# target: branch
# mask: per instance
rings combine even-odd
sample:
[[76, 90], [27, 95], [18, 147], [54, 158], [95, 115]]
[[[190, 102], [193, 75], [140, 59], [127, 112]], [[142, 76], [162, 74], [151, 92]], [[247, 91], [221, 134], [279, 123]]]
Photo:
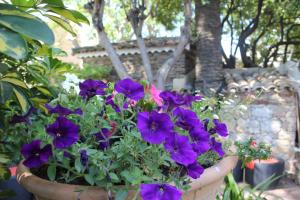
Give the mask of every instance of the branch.
[[103, 21], [103, 17], [105, 4], [105, 0], [94, 0], [93, 2], [89, 2], [86, 7], [92, 16], [93, 25], [97, 31], [99, 39], [99, 43], [104, 47], [118, 75], [121, 79], [125, 78], [129, 76], [126, 69], [123, 65], [113, 46], [104, 30]]
[[126, 11], [127, 18], [129, 21], [133, 29], [136, 36], [138, 47], [139, 47], [144, 68], [147, 76], [148, 81], [150, 84], [153, 83], [153, 76], [151, 63], [148, 54], [144, 39], [143, 39], [142, 35], [142, 31], [144, 23], [144, 22], [147, 17], [144, 13], [146, 9], [144, 5], [144, 0], [142, 0], [142, 4], [141, 5], [137, 5], [136, 1], [128, 13]]
[[242, 31], [239, 38], [238, 43], [235, 50], [235, 55], [238, 47], [239, 47], [242, 60], [245, 67], [248, 67], [254, 65], [254, 64], [248, 56], [247, 58], [247, 50], [245, 46], [245, 42], [248, 37], [257, 29], [262, 10], [263, 4], [263, 0], [258, 0], [257, 11], [256, 15], [251, 21], [245, 29], [243, 30]]
[[167, 78], [169, 72], [180, 57], [189, 41], [190, 37], [190, 29], [192, 18], [192, 8], [191, 3], [192, 5], [192, 0], [184, 0], [184, 15], [185, 19], [183, 28], [182, 26], [181, 29], [181, 34], [179, 42], [177, 46], [174, 51], [173, 55], [167, 60], [165, 62], [158, 71], [157, 74], [157, 86], [160, 90], [164, 89], [164, 85]]
[[239, 5], [235, 5], [234, 7], [234, 0], [231, 0], [230, 5], [226, 14], [221, 23], [221, 27], [223, 27], [226, 21], [228, 21], [228, 19], [231, 13], [239, 7]]

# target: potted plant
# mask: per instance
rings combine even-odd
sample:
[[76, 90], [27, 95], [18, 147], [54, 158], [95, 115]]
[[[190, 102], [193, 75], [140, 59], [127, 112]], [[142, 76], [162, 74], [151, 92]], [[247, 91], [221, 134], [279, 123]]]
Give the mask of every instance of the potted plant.
[[153, 87], [143, 85], [130, 79], [123, 79], [115, 84], [89, 79], [79, 84], [80, 90], [79, 95], [74, 92], [61, 94], [47, 105], [48, 115], [41, 115], [28, 126], [29, 135], [33, 136], [32, 141], [22, 146], [21, 152], [24, 157], [17, 170], [17, 178], [20, 184], [33, 194], [39, 200], [63, 200], [114, 199], [142, 199], [147, 200], [166, 199], [170, 200], [185, 199], [214, 199], [224, 176], [230, 172], [236, 163], [236, 157], [226, 157], [220, 141], [229, 134], [225, 124], [216, 119], [212, 109], [208, 108], [205, 100], [200, 97], [168, 91], [158, 91]]

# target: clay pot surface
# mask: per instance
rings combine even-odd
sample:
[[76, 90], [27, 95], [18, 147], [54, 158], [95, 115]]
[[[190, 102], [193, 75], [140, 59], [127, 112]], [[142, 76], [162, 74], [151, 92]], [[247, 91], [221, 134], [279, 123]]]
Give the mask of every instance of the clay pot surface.
[[[18, 165], [17, 172], [17, 180], [26, 190], [34, 194], [36, 200], [104, 200], [108, 200], [107, 193], [104, 189], [99, 187], [93, 186], [85, 186], [66, 184], [48, 181], [49, 180], [42, 179], [32, 174], [28, 168], [24, 166], [22, 162]], [[199, 179], [192, 180], [191, 187], [188, 191], [185, 192], [183, 196], [183, 200], [214, 200], [223, 182], [224, 177], [234, 168], [237, 162], [237, 157], [230, 156], [222, 159], [219, 163], [211, 167], [206, 169]], [[132, 200], [135, 193], [135, 191], [130, 191], [127, 200]]]

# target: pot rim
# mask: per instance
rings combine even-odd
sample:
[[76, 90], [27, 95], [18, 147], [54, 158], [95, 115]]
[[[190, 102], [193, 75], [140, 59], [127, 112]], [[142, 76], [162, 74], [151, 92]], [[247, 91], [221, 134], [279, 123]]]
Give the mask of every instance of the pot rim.
[[[23, 161], [21, 161], [17, 167], [17, 171], [16, 175], [17, 181], [29, 191], [39, 196], [45, 196], [41, 192], [37, 192], [34, 186], [31, 185], [37, 184], [41, 187], [53, 187], [53, 191], [55, 191], [55, 188], [61, 188], [61, 187], [65, 188], [65, 193], [67, 193], [66, 189], [67, 190], [76, 193], [74, 192], [80, 193], [80, 188], [83, 188], [87, 190], [97, 190], [101, 193], [107, 193], [104, 189], [98, 186], [87, 186], [70, 184], [54, 182], [48, 181], [50, 180], [43, 179], [31, 173], [29, 168], [23, 165]], [[206, 169], [199, 179], [191, 179], [190, 188], [188, 191], [192, 191], [213, 183], [217, 181], [221, 180], [236, 166], [238, 158], [237, 156], [229, 156], [223, 158], [216, 164]]]

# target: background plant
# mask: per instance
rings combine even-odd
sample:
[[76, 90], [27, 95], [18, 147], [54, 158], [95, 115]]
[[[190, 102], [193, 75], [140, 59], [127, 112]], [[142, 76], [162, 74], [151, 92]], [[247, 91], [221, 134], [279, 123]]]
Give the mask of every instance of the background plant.
[[88, 23], [88, 21], [82, 14], [77, 11], [68, 9], [64, 6], [63, 2], [59, 0], [55, 1], [43, 0], [39, 1], [33, 0], [26, 0], [22, 1], [16, 0], [11, 0], [11, 2], [4, 1], [0, 1], [0, 102], [0, 109], [1, 113], [0, 120], [0, 140], [1, 144], [0, 148], [1, 152], [11, 155], [12, 161], [17, 162], [20, 157], [16, 150], [20, 148], [20, 141], [26, 141], [28, 137], [23, 124], [12, 125], [16, 123], [31, 123], [26, 119], [30, 113], [30, 108], [39, 108], [45, 111], [44, 104], [53, 98], [57, 96], [61, 81], [64, 79], [63, 73], [71, 71], [71, 65], [63, 62], [56, 57], [64, 54], [62, 51], [51, 46], [54, 42], [54, 34], [45, 21], [46, 18], [53, 21], [74, 35], [69, 21], [79, 24], [82, 23]]

